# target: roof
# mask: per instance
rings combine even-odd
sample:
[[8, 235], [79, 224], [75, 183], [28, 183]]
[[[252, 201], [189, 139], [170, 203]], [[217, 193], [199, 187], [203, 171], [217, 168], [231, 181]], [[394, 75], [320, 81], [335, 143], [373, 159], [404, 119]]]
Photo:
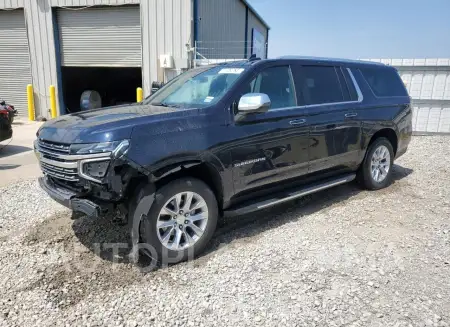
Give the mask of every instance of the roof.
[[369, 61], [382, 63], [387, 65], [396, 66], [450, 66], [450, 58], [418, 58], [414, 59], [363, 59]]
[[357, 64], [380, 65], [384, 65], [384, 63], [374, 61], [360, 60], [349, 59], [337, 58], [322, 57], [306, 56], [284, 56], [276, 58], [279, 59], [288, 59], [309, 60], [320, 61], [335, 62], [344, 63]]
[[267, 23], [258, 13], [250, 3], [246, 0], [241, 0], [250, 10], [261, 22], [262, 24], [266, 26], [269, 31], [270, 27]]

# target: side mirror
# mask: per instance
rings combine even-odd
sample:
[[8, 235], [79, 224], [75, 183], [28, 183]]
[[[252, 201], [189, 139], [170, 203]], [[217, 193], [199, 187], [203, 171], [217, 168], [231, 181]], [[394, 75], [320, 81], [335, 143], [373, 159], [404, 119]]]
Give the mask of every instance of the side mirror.
[[268, 95], [263, 93], [247, 93], [240, 98], [238, 106], [238, 112], [242, 114], [257, 113], [261, 113], [266, 112], [269, 110], [271, 103], [270, 99]]

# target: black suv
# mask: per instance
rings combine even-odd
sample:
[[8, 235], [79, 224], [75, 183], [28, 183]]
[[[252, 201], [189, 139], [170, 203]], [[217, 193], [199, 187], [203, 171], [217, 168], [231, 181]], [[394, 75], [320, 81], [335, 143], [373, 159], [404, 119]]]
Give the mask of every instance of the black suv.
[[175, 78], [141, 103], [93, 110], [63, 116], [48, 122], [38, 131], [35, 146], [44, 176], [39, 179], [40, 185], [52, 198], [75, 211], [94, 217], [111, 212], [128, 219], [133, 250], [145, 243], [153, 258], [181, 261], [202, 252], [213, 235], [219, 215], [248, 213], [357, 179], [364, 188], [375, 190], [387, 186], [391, 179], [393, 161], [406, 151], [412, 132], [410, 99], [396, 69], [378, 63], [320, 58], [284, 57], [271, 60], [255, 59], [192, 69]]

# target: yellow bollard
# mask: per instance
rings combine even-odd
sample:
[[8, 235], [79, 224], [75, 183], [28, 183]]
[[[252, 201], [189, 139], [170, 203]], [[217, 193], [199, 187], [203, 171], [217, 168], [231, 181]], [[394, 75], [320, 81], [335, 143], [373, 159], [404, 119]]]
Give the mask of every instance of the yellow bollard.
[[137, 102], [142, 102], [143, 100], [143, 89], [139, 87], [137, 89]]
[[55, 86], [53, 85], [52, 84], [49, 88], [50, 96], [51, 118], [53, 118], [52, 119], [57, 117], [56, 97], [56, 95]]
[[35, 119], [35, 112], [34, 99], [33, 86], [30, 84], [28, 84], [27, 87], [27, 91], [28, 109], [28, 117], [30, 121], [34, 121]]

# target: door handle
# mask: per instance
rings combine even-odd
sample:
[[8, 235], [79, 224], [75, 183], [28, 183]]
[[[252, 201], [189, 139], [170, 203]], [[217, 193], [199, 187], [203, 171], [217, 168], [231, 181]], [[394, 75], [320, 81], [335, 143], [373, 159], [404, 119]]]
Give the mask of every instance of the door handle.
[[357, 113], [348, 113], [344, 115], [346, 116], [344, 117], [349, 118], [356, 117], [357, 115]]
[[291, 126], [292, 125], [297, 125], [304, 124], [306, 121], [306, 119], [295, 119], [297, 120], [293, 120], [289, 122]]

